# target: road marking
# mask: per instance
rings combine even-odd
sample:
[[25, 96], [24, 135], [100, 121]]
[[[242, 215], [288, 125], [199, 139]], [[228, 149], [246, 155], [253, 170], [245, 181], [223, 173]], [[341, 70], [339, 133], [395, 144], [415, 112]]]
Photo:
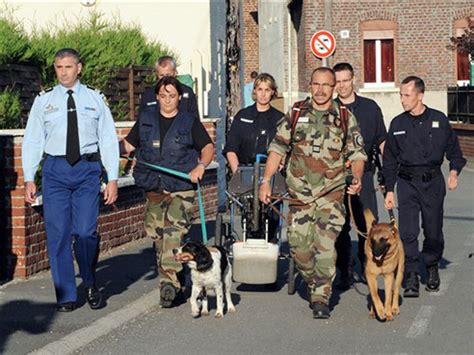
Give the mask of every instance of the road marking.
[[75, 351], [106, 334], [144, 313], [151, 308], [159, 305], [160, 295], [160, 290], [156, 289], [151, 292], [141, 297], [132, 303], [125, 307], [109, 314], [99, 319], [87, 326], [77, 330], [57, 341], [52, 342], [40, 349], [29, 354], [41, 355], [64, 354], [70, 354]]
[[415, 319], [409, 329], [406, 336], [408, 338], [416, 338], [424, 334], [426, 331], [433, 314], [434, 314], [435, 306], [427, 306], [425, 305], [421, 307], [416, 316]]
[[430, 293], [430, 295], [435, 296], [444, 296], [449, 286], [450, 281], [452, 280], [454, 276], [454, 272], [442, 272], [440, 275], [440, 287], [438, 292], [434, 292]]

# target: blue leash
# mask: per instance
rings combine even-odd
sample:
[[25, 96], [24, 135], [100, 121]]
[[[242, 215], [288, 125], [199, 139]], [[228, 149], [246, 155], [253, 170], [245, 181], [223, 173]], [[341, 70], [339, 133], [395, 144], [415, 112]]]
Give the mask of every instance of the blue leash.
[[[164, 172], [190, 181], [191, 180], [188, 174], [168, 168], [163, 167], [137, 160], [138, 159], [128, 157], [127, 159], [131, 161], [135, 160], [136, 162], [146, 166], [152, 169]], [[199, 208], [199, 212], [201, 224], [202, 235], [203, 243], [207, 244], [208, 240], [207, 235], [207, 231], [205, 221], [204, 206], [203, 206], [201, 190], [200, 185], [198, 180], [197, 185], [198, 202]]]

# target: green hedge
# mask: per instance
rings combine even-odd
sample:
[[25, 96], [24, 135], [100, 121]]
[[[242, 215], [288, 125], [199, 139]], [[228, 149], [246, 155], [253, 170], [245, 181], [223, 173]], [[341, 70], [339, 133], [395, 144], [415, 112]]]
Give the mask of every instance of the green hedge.
[[14, 92], [8, 89], [0, 93], [0, 129], [13, 129], [20, 128], [21, 104], [20, 99], [18, 94]]
[[70, 47], [75, 48], [80, 54], [84, 63], [81, 80], [90, 85], [102, 89], [115, 68], [126, 67], [130, 65], [153, 65], [158, 57], [164, 55], [177, 55], [160, 42], [148, 41], [138, 24], [123, 24], [119, 19], [107, 20], [102, 13], [92, 12], [85, 18], [78, 19], [77, 25], [66, 23], [62, 25], [52, 24], [42, 29], [37, 29], [29, 38], [25, 33], [24, 28], [14, 19], [10, 11], [6, 15], [0, 14], [0, 65], [17, 63], [31, 64], [40, 66], [42, 74], [43, 85], [47, 87], [55, 85], [56, 81], [53, 65], [53, 55], [59, 48]]

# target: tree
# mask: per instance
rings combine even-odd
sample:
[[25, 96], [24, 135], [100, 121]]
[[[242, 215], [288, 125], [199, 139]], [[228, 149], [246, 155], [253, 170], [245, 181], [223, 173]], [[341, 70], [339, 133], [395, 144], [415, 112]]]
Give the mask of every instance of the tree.
[[467, 52], [470, 56], [471, 60], [474, 60], [474, 19], [469, 18], [469, 26], [460, 37], [454, 37], [454, 36], [450, 38], [451, 43], [448, 47], [449, 49], [454, 50], [461, 52]]

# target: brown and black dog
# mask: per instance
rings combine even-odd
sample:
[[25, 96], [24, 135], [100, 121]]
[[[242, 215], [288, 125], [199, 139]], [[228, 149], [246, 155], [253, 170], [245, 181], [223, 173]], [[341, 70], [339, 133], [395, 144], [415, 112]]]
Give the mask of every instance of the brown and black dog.
[[[374, 319], [376, 314], [380, 320], [393, 320], [393, 315], [400, 315], [399, 304], [399, 294], [404, 272], [404, 251], [394, 217], [390, 223], [376, 223], [375, 219], [370, 209], [365, 209], [364, 212], [367, 228], [367, 240], [365, 244], [366, 265], [365, 272], [371, 298], [370, 315]], [[384, 279], [385, 293], [385, 305], [383, 305], [378, 293], [377, 282], [378, 275], [383, 275]]]

